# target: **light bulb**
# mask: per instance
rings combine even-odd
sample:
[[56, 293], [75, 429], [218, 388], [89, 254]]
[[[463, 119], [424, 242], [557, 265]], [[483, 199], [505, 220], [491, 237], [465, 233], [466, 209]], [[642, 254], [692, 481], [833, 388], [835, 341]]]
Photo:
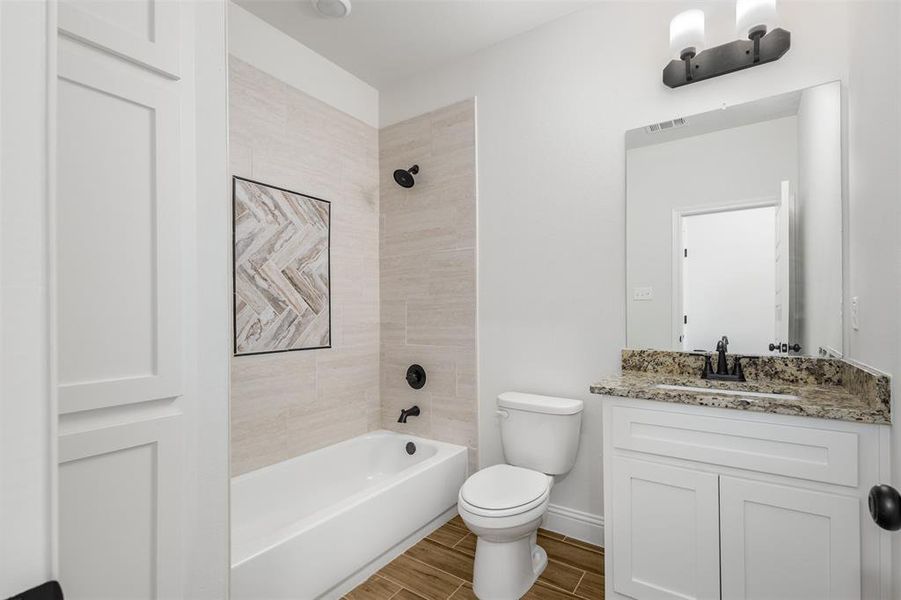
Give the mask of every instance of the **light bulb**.
[[777, 18], [776, 0], [736, 0], [736, 27], [739, 36], [755, 37], [754, 35], [764, 34], [775, 26]]
[[694, 9], [677, 14], [670, 22], [670, 45], [672, 53], [681, 59], [693, 57], [704, 48], [705, 40], [705, 16], [702, 10]]

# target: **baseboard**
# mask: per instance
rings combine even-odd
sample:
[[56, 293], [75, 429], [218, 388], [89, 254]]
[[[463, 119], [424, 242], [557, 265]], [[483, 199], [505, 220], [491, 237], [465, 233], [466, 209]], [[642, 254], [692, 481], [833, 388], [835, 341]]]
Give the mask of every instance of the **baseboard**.
[[436, 518], [348, 577], [321, 596], [319, 600], [335, 600], [339, 599], [365, 581], [383, 567], [396, 558], [458, 514], [456, 504]]
[[604, 520], [603, 516], [553, 504], [550, 504], [542, 526], [546, 529], [557, 532], [570, 537], [600, 546], [604, 546]]

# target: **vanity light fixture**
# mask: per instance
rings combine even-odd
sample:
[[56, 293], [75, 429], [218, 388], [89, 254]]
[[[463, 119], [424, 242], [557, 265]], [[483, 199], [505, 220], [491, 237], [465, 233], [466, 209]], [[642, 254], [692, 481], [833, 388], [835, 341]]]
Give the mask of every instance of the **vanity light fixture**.
[[776, 0], [736, 0], [736, 27], [742, 39], [704, 50], [705, 28], [704, 13], [698, 9], [684, 11], [673, 18], [670, 25], [670, 44], [672, 52], [677, 56], [663, 69], [663, 83], [669, 87], [674, 88], [777, 60], [790, 49], [790, 32], [774, 26], [777, 18]]

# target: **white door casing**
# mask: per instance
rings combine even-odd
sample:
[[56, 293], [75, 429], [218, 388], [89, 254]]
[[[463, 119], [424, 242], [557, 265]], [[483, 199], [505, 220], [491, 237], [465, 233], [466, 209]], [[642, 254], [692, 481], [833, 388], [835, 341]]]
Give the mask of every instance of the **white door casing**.
[[774, 321], [775, 339], [773, 343], [793, 343], [790, 337], [791, 319], [796, 317], [791, 310], [795, 300], [792, 296], [791, 283], [791, 266], [792, 254], [790, 230], [792, 218], [790, 181], [782, 181], [780, 187], [780, 198], [775, 210], [775, 252], [775, 276]]

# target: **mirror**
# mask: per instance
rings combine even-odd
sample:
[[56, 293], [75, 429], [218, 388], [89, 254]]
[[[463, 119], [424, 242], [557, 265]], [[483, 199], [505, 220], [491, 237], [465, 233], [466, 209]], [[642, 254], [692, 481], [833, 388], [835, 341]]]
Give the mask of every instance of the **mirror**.
[[627, 183], [626, 230], [627, 345], [631, 348], [710, 351], [724, 334], [730, 339], [729, 352], [760, 355], [777, 354], [840, 356], [842, 349], [842, 169], [840, 83], [835, 82], [636, 129], [626, 132]]

